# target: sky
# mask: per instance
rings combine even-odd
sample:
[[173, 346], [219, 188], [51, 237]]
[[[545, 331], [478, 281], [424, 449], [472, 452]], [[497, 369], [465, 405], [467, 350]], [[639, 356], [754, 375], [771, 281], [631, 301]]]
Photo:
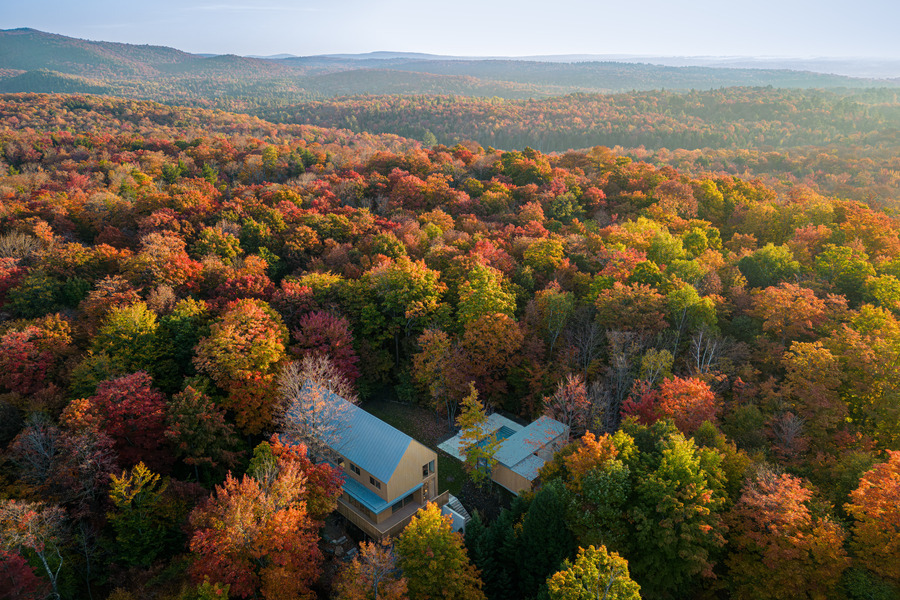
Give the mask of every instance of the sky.
[[900, 58], [900, 35], [895, 31], [900, 20], [899, 0], [597, 0], [442, 0], [242, 0], [0, 0], [0, 29], [24, 27], [85, 39], [171, 46], [188, 52], [245, 55], [356, 53], [375, 51], [403, 51], [468, 56], [520, 56], [558, 54], [623, 54], [657, 56], [757, 56], [802, 58], [825, 57]]

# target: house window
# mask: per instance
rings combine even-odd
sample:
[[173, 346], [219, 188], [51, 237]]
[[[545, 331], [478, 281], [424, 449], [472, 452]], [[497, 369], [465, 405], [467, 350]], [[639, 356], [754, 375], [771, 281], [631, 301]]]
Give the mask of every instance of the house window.
[[426, 478], [429, 474], [428, 467], [427, 463], [426, 465], [423, 465], [422, 470], [423, 478]]
[[359, 475], [361, 474], [360, 468], [350, 462], [349, 464], [350, 470], [356, 474]]
[[370, 476], [370, 484], [377, 488], [377, 489], [381, 489], [381, 483], [373, 477]]
[[428, 463], [422, 467], [423, 478], [429, 477], [429, 474], [434, 473], [435, 467], [435, 461], [433, 460]]
[[392, 506], [392, 514], [396, 512], [402, 508], [404, 504], [402, 499], [401, 501], [399, 501], [393, 505]]

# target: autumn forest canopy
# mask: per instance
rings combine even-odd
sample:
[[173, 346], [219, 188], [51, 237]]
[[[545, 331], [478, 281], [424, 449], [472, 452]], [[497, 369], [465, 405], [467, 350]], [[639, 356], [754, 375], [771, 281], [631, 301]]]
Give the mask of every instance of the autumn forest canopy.
[[[19, 30], [0, 34], [0, 177], [0, 598], [231, 598], [556, 599], [583, 598], [890, 599], [900, 597], [900, 229], [900, 103], [891, 84], [798, 72], [676, 71], [631, 65], [433, 64], [396, 58], [362, 69], [344, 60], [201, 59], [172, 49], [93, 43]], [[459, 468], [454, 490], [473, 512], [464, 536], [453, 532], [434, 506], [421, 510], [396, 539], [364, 541], [346, 561], [324, 553], [323, 528], [341, 496], [342, 475], [322, 458], [314, 430], [301, 439], [285, 417], [298, 384], [311, 377], [361, 405], [392, 400], [403, 413], [432, 416], [436, 436], [447, 438], [485, 410], [528, 423], [545, 414], [570, 426], [570, 442], [541, 469], [537, 490], [514, 497], [484, 479], [479, 459]], [[627, 84], [620, 88], [597, 82], [612, 70]]]

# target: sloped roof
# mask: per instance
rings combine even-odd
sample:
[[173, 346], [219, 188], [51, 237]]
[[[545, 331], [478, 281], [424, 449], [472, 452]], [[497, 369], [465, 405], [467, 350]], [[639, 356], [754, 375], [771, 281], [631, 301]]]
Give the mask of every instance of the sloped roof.
[[[326, 442], [330, 448], [383, 482], [389, 482], [409, 446], [414, 441], [411, 437], [357, 406], [328, 390], [322, 390], [325, 401], [338, 403], [341, 407], [341, 418], [346, 424], [338, 431], [332, 432]], [[304, 385], [303, 391], [308, 390], [307, 386], [316, 385], [308, 380]]]
[[545, 460], [533, 454], [531, 454], [511, 468], [512, 471], [520, 475], [530, 481], [534, 481], [538, 476], [539, 469], [544, 466]]
[[[493, 413], [487, 416], [487, 421], [482, 427], [482, 439], [504, 427], [517, 431], [521, 430], [523, 427], [511, 420], [497, 413]], [[461, 432], [438, 445], [438, 448], [446, 452], [458, 460], [465, 461], [465, 454], [462, 447], [463, 443], [461, 437]]]
[[400, 494], [394, 499], [389, 501], [382, 498], [370, 490], [363, 484], [350, 477], [345, 477], [343, 487], [344, 491], [359, 501], [367, 508], [377, 515], [399, 500], [414, 492], [423, 486], [421, 482], [410, 489]]
[[546, 416], [541, 417], [502, 442], [495, 456], [496, 461], [508, 467], [512, 468], [529, 456], [542, 448], [559, 435], [566, 431], [566, 425]]

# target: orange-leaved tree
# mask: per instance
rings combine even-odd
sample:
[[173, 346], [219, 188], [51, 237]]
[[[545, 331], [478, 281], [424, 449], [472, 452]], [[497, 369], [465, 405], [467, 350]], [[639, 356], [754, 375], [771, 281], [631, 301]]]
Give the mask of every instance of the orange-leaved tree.
[[868, 569], [895, 582], [900, 584], [900, 451], [888, 451], [889, 460], [876, 465], [862, 476], [858, 488], [851, 493], [851, 502], [845, 507], [855, 520], [852, 529], [853, 536], [851, 544], [857, 559]]
[[321, 520], [333, 507], [340, 490], [340, 479], [328, 465], [314, 465], [307, 459], [304, 447], [287, 447], [274, 437], [269, 459], [264, 458], [253, 472], [239, 480], [229, 475], [204, 504], [194, 509], [190, 521], [194, 531], [189, 545], [196, 558], [191, 570], [199, 582], [206, 576], [212, 581], [230, 585], [231, 594], [241, 597], [262, 597], [268, 599], [310, 599], [316, 597], [309, 587], [318, 577], [322, 556], [317, 544]]
[[732, 553], [728, 560], [733, 597], [739, 599], [797, 599], [824, 600], [835, 596], [843, 571], [847, 568], [849, 561], [843, 548], [844, 534], [840, 526], [829, 518], [813, 515], [808, 505], [813, 493], [804, 487], [799, 479], [787, 474], [778, 475], [763, 469], [753, 481], [749, 481], [730, 515]]
[[407, 581], [397, 565], [397, 556], [387, 538], [378, 542], [360, 542], [359, 553], [342, 571], [335, 586], [334, 595], [335, 600], [407, 600]]

